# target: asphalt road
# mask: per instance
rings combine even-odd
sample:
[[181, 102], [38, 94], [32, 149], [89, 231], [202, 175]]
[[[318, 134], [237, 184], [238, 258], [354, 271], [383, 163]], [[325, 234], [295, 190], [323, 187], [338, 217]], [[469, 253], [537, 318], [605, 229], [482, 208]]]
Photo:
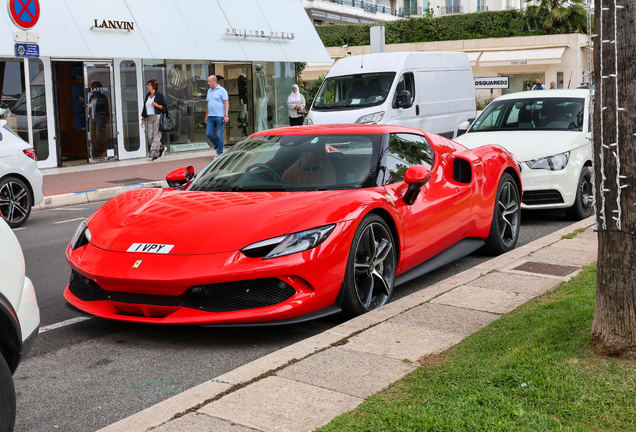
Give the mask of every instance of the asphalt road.
[[[199, 384], [284, 347], [324, 331], [339, 323], [337, 317], [282, 327], [265, 328], [221, 329], [186, 326], [155, 326], [112, 322], [96, 318], [84, 318], [76, 312], [65, 307], [62, 292], [70, 276], [70, 269], [64, 255], [67, 244], [79, 222], [97, 209], [101, 203], [92, 204], [33, 213], [25, 226], [15, 231], [24, 251], [27, 273], [34, 283], [41, 311], [42, 330], [29, 356], [20, 366], [14, 376], [18, 406], [15, 432], [66, 431], [72, 432], [97, 430]], [[571, 224], [561, 211], [548, 212], [524, 212], [518, 247]], [[478, 252], [395, 289], [394, 299], [408, 295], [491, 258]]]

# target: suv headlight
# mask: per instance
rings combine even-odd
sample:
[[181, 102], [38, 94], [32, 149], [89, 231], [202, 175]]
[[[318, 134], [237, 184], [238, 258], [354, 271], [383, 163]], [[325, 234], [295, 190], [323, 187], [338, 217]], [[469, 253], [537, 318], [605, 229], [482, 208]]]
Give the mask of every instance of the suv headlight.
[[334, 224], [291, 234], [286, 236], [282, 236], [254, 243], [243, 248], [241, 252], [248, 257], [252, 258], [265, 257], [262, 259], [267, 259], [284, 256], [308, 250], [316, 247], [322, 243], [331, 233], [336, 225]]
[[89, 243], [91, 239], [91, 234], [87, 226], [87, 220], [85, 220], [80, 223], [72, 237], [70, 243], [72, 250], [74, 250], [84, 245]]
[[382, 120], [383, 117], [385, 113], [383, 112], [378, 112], [371, 114], [365, 115], [359, 118], [355, 123], [358, 124], [373, 124], [377, 123]]
[[531, 169], [544, 169], [553, 171], [560, 170], [564, 169], [567, 165], [570, 156], [569, 152], [559, 154], [525, 162], [527, 166]]

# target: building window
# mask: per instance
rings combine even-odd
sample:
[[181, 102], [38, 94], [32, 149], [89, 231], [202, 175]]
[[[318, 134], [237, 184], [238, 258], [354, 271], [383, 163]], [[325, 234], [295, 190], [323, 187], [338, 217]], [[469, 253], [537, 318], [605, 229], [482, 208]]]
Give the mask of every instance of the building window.
[[564, 87], [564, 73], [562, 72], [557, 72], [557, 77], [556, 88], [559, 89], [563, 89]]
[[[24, 78], [25, 72], [23, 59], [7, 59], [0, 62], [0, 119], [7, 120], [7, 125], [28, 143], [27, 109]], [[49, 147], [47, 127], [47, 119], [43, 63], [38, 59], [30, 59], [29, 64], [31, 109], [33, 132], [33, 144], [38, 160], [46, 160], [49, 156]]]
[[139, 124], [140, 113], [138, 107], [137, 71], [135, 62], [131, 60], [127, 60], [120, 63], [121, 88], [122, 101], [121, 105], [123, 121], [124, 143], [124, 148], [129, 152], [137, 151], [140, 147]]
[[460, 2], [459, 0], [446, 0], [446, 14], [456, 14], [461, 13], [461, 9]]

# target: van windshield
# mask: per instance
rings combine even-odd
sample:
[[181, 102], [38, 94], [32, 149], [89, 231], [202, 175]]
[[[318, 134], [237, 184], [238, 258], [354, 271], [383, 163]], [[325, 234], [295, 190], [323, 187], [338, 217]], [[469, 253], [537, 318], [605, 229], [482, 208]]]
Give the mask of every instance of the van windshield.
[[395, 76], [395, 72], [384, 72], [382, 73], [371, 73], [340, 76], [327, 78], [320, 88], [313, 105], [312, 109], [319, 111], [323, 111], [343, 109], [356, 109], [379, 105], [385, 102]]

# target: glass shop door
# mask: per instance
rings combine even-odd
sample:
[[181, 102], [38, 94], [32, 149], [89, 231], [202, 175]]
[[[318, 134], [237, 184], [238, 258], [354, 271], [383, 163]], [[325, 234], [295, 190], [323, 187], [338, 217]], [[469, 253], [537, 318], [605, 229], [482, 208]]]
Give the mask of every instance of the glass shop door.
[[109, 62], [84, 62], [85, 110], [87, 144], [88, 160], [92, 162], [118, 159], [117, 146], [116, 113], [113, 86], [113, 65]]

